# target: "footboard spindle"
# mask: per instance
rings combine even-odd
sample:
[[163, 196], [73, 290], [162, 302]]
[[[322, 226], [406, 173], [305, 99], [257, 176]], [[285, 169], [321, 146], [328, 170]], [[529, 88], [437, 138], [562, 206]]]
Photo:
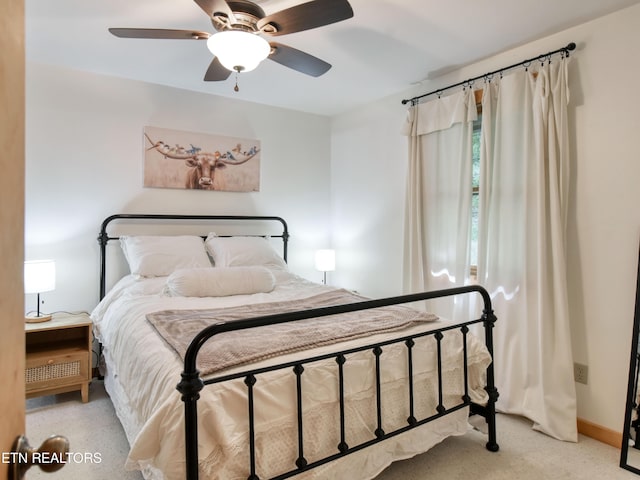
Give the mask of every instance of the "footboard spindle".
[[446, 410], [443, 404], [443, 390], [442, 367], [442, 350], [441, 343], [443, 336], [441, 332], [437, 332], [434, 336], [436, 340], [437, 346], [437, 362], [438, 384], [438, 405], [435, 410], [442, 415]]
[[344, 393], [344, 366], [346, 359], [343, 354], [336, 355], [336, 361], [338, 365], [339, 373], [339, 399], [340, 421], [340, 442], [338, 445], [338, 449], [341, 453], [345, 453], [349, 448], [346, 442], [345, 427], [345, 416]]
[[375, 355], [376, 385], [376, 409], [377, 429], [375, 430], [375, 434], [377, 438], [382, 438], [385, 434], [382, 425], [381, 384], [380, 361], [380, 357], [382, 353], [382, 348], [376, 346], [373, 350], [373, 354]]
[[464, 390], [463, 401], [468, 402], [470, 401], [469, 393], [468, 380], [468, 361], [467, 338], [467, 334], [469, 330], [467, 326], [463, 325], [461, 329], [462, 334], [463, 338], [463, 368]]
[[255, 422], [254, 399], [254, 395], [253, 388], [256, 382], [256, 377], [252, 374], [248, 374], [245, 379], [245, 383], [248, 389], [247, 393], [248, 401], [249, 429], [250, 465], [250, 474], [247, 480], [260, 480], [256, 473], [255, 436]]
[[407, 419], [407, 423], [412, 426], [416, 424], [416, 418], [414, 414], [414, 391], [413, 368], [413, 359], [412, 350], [415, 344], [414, 340], [411, 338], [406, 341], [405, 344], [407, 346], [408, 366], [408, 377], [409, 399], [409, 416]]
[[297, 413], [298, 429], [298, 449], [299, 453], [298, 458], [296, 461], [296, 465], [299, 469], [303, 469], [308, 464], [304, 456], [303, 435], [303, 418], [302, 395], [302, 380], [301, 378], [304, 368], [301, 364], [297, 364], [293, 369], [296, 376]]

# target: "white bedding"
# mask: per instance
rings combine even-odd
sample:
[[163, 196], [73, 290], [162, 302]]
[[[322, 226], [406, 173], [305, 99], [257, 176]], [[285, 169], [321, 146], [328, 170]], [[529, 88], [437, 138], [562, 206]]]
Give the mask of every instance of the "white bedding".
[[[124, 277], [92, 312], [96, 337], [102, 343], [106, 366], [105, 382], [131, 446], [126, 468], [142, 470], [146, 478], [156, 480], [180, 480], [184, 478], [184, 405], [176, 388], [182, 369], [182, 361], [157, 333], [144, 316], [149, 313], [167, 309], [217, 308], [251, 303], [301, 299], [332, 288], [309, 282], [282, 269], [273, 269], [276, 285], [272, 292], [222, 297], [175, 297], [164, 294], [166, 277], [146, 278]], [[248, 459], [246, 386], [239, 380], [205, 387], [198, 402], [200, 479], [247, 479]], [[256, 424], [259, 478], [266, 478], [291, 469], [297, 455], [297, 439], [295, 425], [295, 377], [289, 369], [285, 372], [273, 372], [256, 384]], [[393, 461], [421, 453], [448, 436], [462, 434], [468, 429], [466, 408], [429, 424], [396, 436], [374, 446], [305, 473], [298, 478], [371, 479]], [[335, 453], [338, 442], [337, 371], [335, 360], [304, 369], [305, 457], [312, 462], [319, 454]], [[348, 403], [347, 443], [352, 446], [372, 438], [376, 427], [374, 357], [369, 351], [348, 358], [345, 370], [345, 393]], [[408, 413], [407, 387], [403, 379], [406, 374], [406, 346], [385, 348], [382, 358], [384, 429], [390, 431], [406, 424]], [[418, 419], [433, 415], [437, 393], [437, 377], [434, 363], [436, 343], [431, 338], [414, 349], [416, 384], [416, 415]], [[461, 336], [457, 330], [444, 337], [444, 388], [452, 393], [444, 398], [445, 406], [457, 405], [463, 392]], [[468, 348], [470, 395], [474, 402], [485, 403], [484, 374], [491, 358], [482, 343], [470, 335]], [[298, 353], [259, 364], [271, 364], [337, 350], [339, 346], [331, 345], [302, 354]], [[368, 338], [341, 343], [343, 348], [377, 342], [385, 336], [376, 335]], [[426, 329], [421, 325], [386, 338]], [[430, 328], [440, 328], [446, 323], [437, 320]]]

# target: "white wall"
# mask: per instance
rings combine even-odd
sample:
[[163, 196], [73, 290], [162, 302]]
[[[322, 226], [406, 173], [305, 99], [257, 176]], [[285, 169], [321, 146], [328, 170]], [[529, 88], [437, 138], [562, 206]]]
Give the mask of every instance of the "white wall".
[[571, 68], [572, 172], [572, 190], [568, 236], [568, 274], [574, 359], [589, 366], [589, 385], [577, 384], [579, 417], [618, 432], [622, 431], [635, 292], [638, 240], [640, 236], [640, 150], [638, 146], [640, 57], [634, 52], [640, 44], [640, 4], [594, 21], [490, 58], [372, 105], [333, 118], [331, 127], [332, 231], [338, 266], [332, 277], [334, 282], [374, 296], [392, 295], [399, 292], [402, 276], [402, 236], [406, 150], [406, 141], [399, 134], [406, 110], [401, 100], [464, 80], [575, 42], [578, 46]]
[[375, 297], [398, 295], [402, 293], [403, 227], [407, 155], [406, 139], [399, 134], [406, 112], [397, 98], [383, 100], [375, 104], [332, 119], [331, 158], [332, 243], [336, 251], [336, 271], [331, 275], [333, 284], [357, 290], [368, 296]]
[[[289, 259], [292, 270], [311, 279], [320, 280], [313, 266], [313, 250], [327, 245], [329, 238], [329, 120], [325, 117], [296, 112], [166, 87], [30, 63], [27, 67], [26, 152], [26, 259], [53, 258], [57, 263], [57, 287], [55, 292], [43, 295], [45, 311], [70, 310], [91, 310], [98, 301], [98, 245], [96, 240], [101, 222], [106, 216], [120, 212], [279, 215], [288, 220], [291, 234]], [[219, 192], [142, 188], [143, 127], [148, 125], [174, 129], [257, 139], [261, 141], [261, 189], [255, 193]], [[35, 296], [27, 295], [27, 308], [35, 308]]]

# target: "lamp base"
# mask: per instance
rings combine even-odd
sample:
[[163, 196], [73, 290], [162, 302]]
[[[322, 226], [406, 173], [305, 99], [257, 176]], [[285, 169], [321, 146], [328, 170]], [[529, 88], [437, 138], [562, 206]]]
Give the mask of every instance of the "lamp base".
[[52, 315], [41, 315], [37, 316], [25, 316], [25, 322], [28, 323], [38, 323], [50, 321], [52, 319]]

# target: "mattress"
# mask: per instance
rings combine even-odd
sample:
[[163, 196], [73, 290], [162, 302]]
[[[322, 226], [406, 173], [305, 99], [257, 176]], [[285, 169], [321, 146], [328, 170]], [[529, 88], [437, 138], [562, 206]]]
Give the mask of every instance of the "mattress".
[[[272, 292], [221, 297], [179, 297], [166, 295], [166, 277], [140, 278], [131, 275], [123, 278], [109, 292], [92, 313], [96, 338], [101, 342], [106, 366], [105, 383], [131, 447], [126, 464], [126, 469], [139, 469], [148, 480], [178, 480], [184, 478], [184, 405], [176, 388], [183, 367], [181, 358], [155, 330], [146, 318], [147, 314], [164, 310], [225, 308], [248, 304], [300, 300], [331, 290], [329, 286], [315, 284], [282, 269], [274, 269], [275, 287]], [[200, 479], [232, 479], [248, 478], [248, 432], [246, 387], [240, 379], [205, 387], [198, 402]], [[257, 474], [262, 478], [269, 478], [291, 469], [297, 455], [297, 439], [295, 397], [295, 377], [290, 370], [269, 373], [255, 385]], [[429, 424], [393, 437], [373, 446], [301, 474], [300, 479], [330, 478], [369, 479], [375, 477], [392, 462], [422, 453], [449, 436], [464, 434], [469, 428], [466, 409], [460, 409]], [[335, 451], [339, 442], [337, 386], [337, 368], [334, 360], [326, 360], [305, 368], [304, 392], [305, 456], [309, 462]], [[375, 361], [371, 351], [350, 355], [345, 372], [345, 396], [347, 403], [346, 441], [352, 446], [375, 437]], [[392, 430], [406, 424], [408, 399], [406, 386], [407, 364], [404, 344], [384, 349], [382, 366], [384, 428]], [[416, 413], [418, 419], [433, 415], [437, 401], [436, 346], [430, 336], [415, 347]], [[452, 329], [442, 339], [444, 404], [448, 408], [458, 404], [464, 392], [462, 365], [462, 334]], [[441, 319], [398, 332], [379, 334], [273, 358], [252, 364], [257, 367], [313, 356], [446, 326], [447, 322]], [[473, 403], [486, 403], [484, 376], [491, 359], [483, 343], [468, 334], [469, 394]], [[225, 369], [224, 374], [247, 370], [246, 365]]]

